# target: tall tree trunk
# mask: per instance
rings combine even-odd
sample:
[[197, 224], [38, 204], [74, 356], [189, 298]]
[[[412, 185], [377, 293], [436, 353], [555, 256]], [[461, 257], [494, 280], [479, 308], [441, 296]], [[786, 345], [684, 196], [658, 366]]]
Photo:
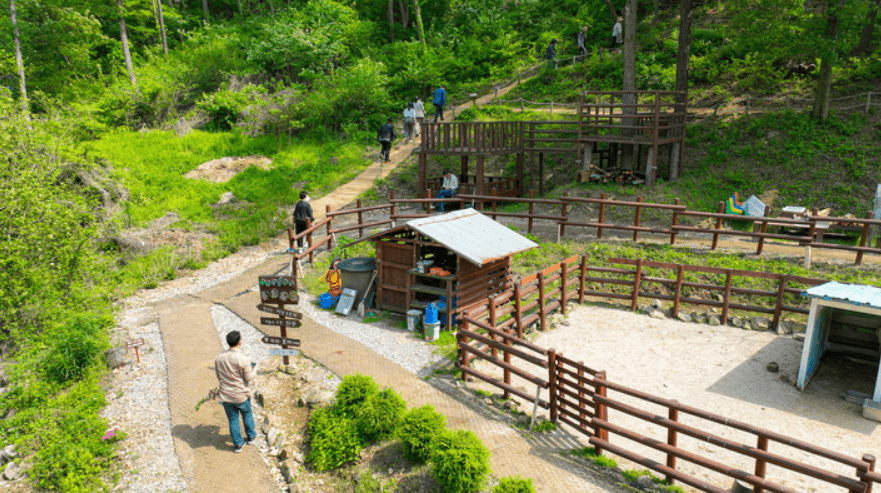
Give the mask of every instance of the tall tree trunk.
[[10, 0], [10, 13], [13, 30], [15, 57], [19, 80], [20, 102], [24, 113], [28, 114], [28, 106], [25, 75], [21, 48], [20, 35], [17, 23], [17, 13], [15, 0]]
[[[676, 67], [675, 90], [682, 93], [676, 95], [676, 103], [680, 105], [676, 107], [676, 112], [683, 111], [688, 100], [688, 79], [690, 55], [692, 0], [681, 0], [677, 56]], [[676, 147], [671, 156], [669, 175], [669, 180], [676, 180], [679, 176], [679, 163], [681, 154], [685, 150], [679, 148], [680, 144], [672, 144]]]
[[863, 27], [858, 45], [854, 49], [852, 53], [855, 55], [868, 55], [872, 50], [873, 32], [877, 18], [878, 11], [881, 10], [881, 0], [875, 0], [869, 7], [868, 17]]
[[399, 8], [401, 15], [401, 19], [403, 27], [406, 30], [409, 26], [409, 3], [405, 0], [399, 0]]
[[[826, 120], [829, 116], [831, 97], [832, 73], [833, 55], [828, 53], [821, 58], [821, 63], [819, 73], [817, 91], [811, 114], [813, 118], [821, 120]], [[827, 40], [831, 43], [837, 39], [840, 23], [838, 10], [843, 9], [845, 5], [845, 0], [839, 0], [838, 8], [829, 8], [827, 16]]]
[[269, 0], [269, 4], [272, 18], [273, 17], [275, 17], [275, 13], [274, 4], [273, 0]]
[[117, 4], [120, 21], [120, 36], [126, 68], [130, 79], [134, 87], [138, 87], [134, 71], [129, 47], [122, 0], [117, 0]]
[[390, 29], [390, 41], [394, 43], [394, 0], [388, 0], [388, 21]]
[[160, 29], [161, 41], [164, 55], [168, 55], [167, 35], [164, 22], [164, 15], [162, 7], [162, 0], [157, 0], [158, 10], [158, 14], [160, 25]]
[[426, 43], [423, 24], [419, 5], [418, 0], [413, 0], [414, 6], [414, 10], [416, 18], [420, 42], [423, 44], [423, 49], [427, 49]]
[[208, 4], [208, 0], [202, 0], [203, 13], [204, 19], [205, 21], [209, 20], [210, 16], [210, 13]]
[[612, 20], [613, 24], [615, 22], [618, 14], [616, 9], [612, 1], [613, 0], [605, 0], [605, 2], [610, 13]]
[[[627, 0], [624, 11], [624, 23], [623, 84], [623, 91], [636, 91], [636, 40], [637, 18], [637, 0]], [[634, 169], [635, 148], [632, 144], [623, 145], [622, 152], [623, 163], [626, 169]], [[634, 105], [636, 101], [635, 94], [624, 94], [623, 101], [624, 105]], [[622, 111], [626, 114], [633, 114], [637, 111], [634, 106], [625, 106]], [[630, 118], [624, 118], [623, 125], [633, 125], [634, 121]], [[625, 129], [624, 135], [633, 135], [632, 129]]]
[[243, 0], [237, 0], [237, 3], [240, 16], [243, 14], [242, 1]]

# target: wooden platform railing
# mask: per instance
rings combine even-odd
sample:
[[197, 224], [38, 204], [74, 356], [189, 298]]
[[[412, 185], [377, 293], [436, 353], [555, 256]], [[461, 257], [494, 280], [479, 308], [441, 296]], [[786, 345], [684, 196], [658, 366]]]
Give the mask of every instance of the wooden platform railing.
[[475, 122], [423, 123], [421, 133], [421, 146], [420, 153], [441, 154], [470, 154], [512, 152], [522, 152], [524, 140], [524, 123], [515, 121], [504, 122]]

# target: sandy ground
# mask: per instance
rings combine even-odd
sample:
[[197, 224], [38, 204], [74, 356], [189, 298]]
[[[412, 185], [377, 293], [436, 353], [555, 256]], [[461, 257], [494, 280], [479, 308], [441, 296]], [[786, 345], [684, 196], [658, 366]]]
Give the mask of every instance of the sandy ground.
[[[576, 361], [582, 361], [593, 369], [606, 371], [610, 381], [801, 440], [859, 459], [864, 453], [881, 453], [881, 432], [877, 423], [862, 418], [860, 406], [848, 403], [839, 396], [849, 389], [871, 394], [877, 368], [845, 358], [825, 358], [817, 374], [803, 393], [794, 388], [803, 343], [790, 337], [726, 327], [660, 320], [618, 309], [586, 305], [569, 311], [568, 326], [560, 324], [555, 329], [539, 334], [533, 341], [540, 347], [553, 348]], [[750, 459], [712, 445], [679, 435], [679, 447], [704, 457], [752, 473], [755, 463]], [[768, 466], [766, 478], [800, 492], [846, 491], [776, 466]], [[854, 469], [772, 442], [769, 450], [794, 460], [829, 469], [849, 478], [855, 478]], [[755, 436], [680, 413], [680, 422], [749, 446], [757, 446]], [[609, 422], [666, 443], [667, 430], [610, 409]], [[678, 459], [676, 468], [724, 488], [729, 488], [734, 480]], [[610, 442], [664, 464], [663, 454], [618, 436], [610, 435]], [[666, 418], [668, 409], [609, 391], [609, 396]], [[517, 365], [547, 379], [547, 372], [514, 358]], [[535, 386], [514, 378], [516, 385], [533, 393]], [[500, 376], [502, 372], [490, 370], [485, 362], [475, 366], [482, 371]], [[770, 362], [779, 363], [779, 373], [770, 373], [765, 367]], [[643, 468], [619, 459], [623, 469]], [[496, 392], [495, 388], [481, 382], [477, 386]]]

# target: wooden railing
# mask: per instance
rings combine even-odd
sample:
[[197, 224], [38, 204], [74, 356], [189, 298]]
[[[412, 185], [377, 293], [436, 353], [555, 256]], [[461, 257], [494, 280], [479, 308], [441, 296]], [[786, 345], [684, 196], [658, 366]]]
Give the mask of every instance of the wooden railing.
[[524, 140], [524, 126], [522, 122], [508, 121], [510, 122], [475, 122], [423, 123], [421, 133], [421, 146], [420, 153], [439, 154], [465, 154], [511, 152], [522, 152]]

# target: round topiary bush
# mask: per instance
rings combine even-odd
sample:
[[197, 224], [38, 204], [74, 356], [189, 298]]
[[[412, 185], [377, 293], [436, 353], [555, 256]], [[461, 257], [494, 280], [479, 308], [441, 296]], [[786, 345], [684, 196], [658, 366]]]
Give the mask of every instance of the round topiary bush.
[[534, 493], [536, 491], [531, 479], [518, 476], [502, 477], [497, 485], [493, 488], [492, 493]]
[[307, 459], [313, 469], [320, 472], [334, 469], [358, 458], [361, 451], [360, 443], [355, 422], [334, 412], [333, 408], [322, 408], [313, 412], [309, 419], [310, 449]]
[[375, 381], [370, 377], [359, 373], [343, 377], [336, 394], [336, 412], [341, 415], [350, 418], [354, 418], [356, 412], [366, 401], [370, 396], [378, 393], [379, 388]]
[[356, 420], [359, 432], [365, 443], [370, 443], [384, 439], [391, 435], [399, 423], [406, 409], [406, 403], [400, 395], [392, 389], [387, 388], [378, 393], [368, 396], [363, 405], [355, 409]]
[[403, 416], [396, 434], [403, 444], [405, 454], [409, 460], [419, 463], [429, 461], [432, 441], [444, 431], [446, 426], [446, 418], [435, 411], [431, 404], [410, 410]]
[[489, 461], [490, 452], [473, 432], [465, 430], [447, 430], [438, 436], [432, 443], [431, 461], [433, 465], [433, 475], [445, 493], [471, 493], [477, 491], [485, 483], [486, 475], [490, 472]]

